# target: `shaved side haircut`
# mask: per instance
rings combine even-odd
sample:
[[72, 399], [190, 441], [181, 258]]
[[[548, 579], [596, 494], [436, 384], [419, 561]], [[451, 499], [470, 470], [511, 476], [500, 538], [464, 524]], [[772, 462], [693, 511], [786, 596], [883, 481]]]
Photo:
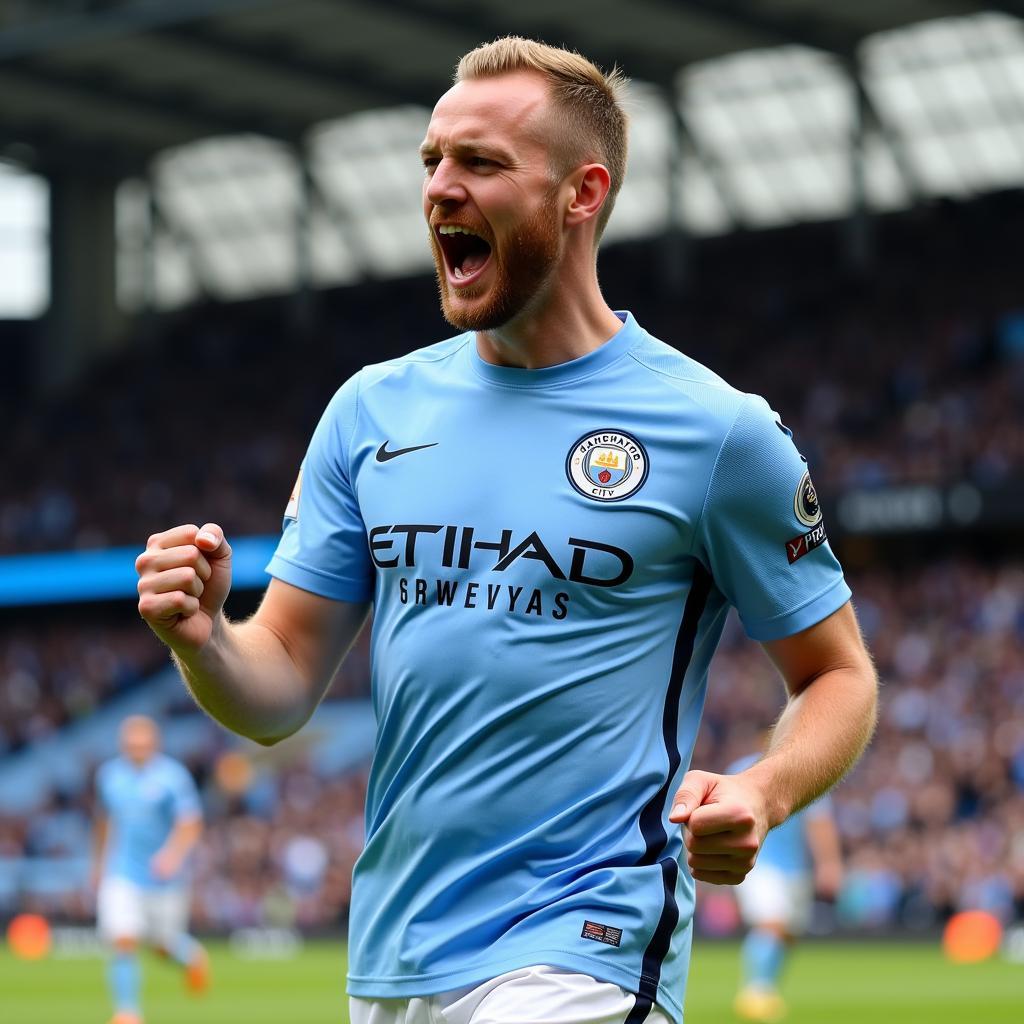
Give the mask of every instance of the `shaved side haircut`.
[[537, 72], [547, 80], [551, 88], [556, 131], [552, 131], [554, 170], [560, 177], [583, 162], [600, 162], [608, 169], [611, 188], [597, 219], [597, 239], [602, 235], [626, 172], [628, 119], [621, 100], [629, 79], [616, 67], [606, 73], [579, 53], [518, 36], [506, 36], [475, 48], [460, 59], [454, 77], [455, 82], [496, 76], [521, 71]]

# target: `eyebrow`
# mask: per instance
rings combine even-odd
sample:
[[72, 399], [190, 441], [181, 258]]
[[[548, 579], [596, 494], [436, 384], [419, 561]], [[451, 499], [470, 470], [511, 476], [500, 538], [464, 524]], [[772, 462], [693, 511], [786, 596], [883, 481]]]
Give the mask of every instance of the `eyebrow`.
[[[470, 139], [452, 145], [450, 149], [457, 155], [462, 156], [480, 154], [493, 157], [502, 162], [513, 162], [510, 152], [494, 144]], [[439, 152], [440, 147], [435, 143], [428, 141], [424, 141], [419, 148], [420, 155], [425, 156]]]

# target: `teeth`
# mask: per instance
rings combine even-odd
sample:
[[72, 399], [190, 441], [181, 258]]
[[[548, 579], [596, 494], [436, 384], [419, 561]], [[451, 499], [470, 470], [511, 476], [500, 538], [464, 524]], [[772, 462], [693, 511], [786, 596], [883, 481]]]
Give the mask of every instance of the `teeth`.
[[439, 233], [443, 235], [451, 235], [459, 233], [477, 237], [476, 233], [458, 225], [440, 225], [438, 229]]

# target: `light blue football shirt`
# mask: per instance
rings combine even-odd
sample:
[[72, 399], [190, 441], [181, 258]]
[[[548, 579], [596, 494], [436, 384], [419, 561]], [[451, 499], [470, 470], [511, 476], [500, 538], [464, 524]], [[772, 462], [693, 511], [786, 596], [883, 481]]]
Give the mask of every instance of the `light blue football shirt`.
[[824, 536], [813, 488], [789, 434], [762, 399], [737, 392], [709, 370], [647, 334], [628, 313], [608, 343], [577, 360], [533, 371], [483, 362], [471, 332], [359, 372], [335, 394], [312, 438], [269, 571], [276, 577], [322, 596], [348, 601], [373, 600], [372, 693], [378, 728], [366, 807], [367, 844], [354, 870], [348, 992], [361, 997], [410, 997], [463, 987], [523, 966], [547, 964], [611, 981], [639, 994], [635, 1023], [654, 1000], [680, 1020], [691, 938], [694, 881], [678, 864], [682, 837], [666, 815], [688, 764], [702, 709], [708, 668], [729, 604], [735, 604], [751, 637], [764, 641], [798, 632], [836, 611], [851, 596]]
[[[788, 875], [802, 875], [813, 870], [812, 859], [806, 837], [808, 823], [820, 817], [829, 817], [832, 813], [832, 803], [830, 797], [826, 794], [794, 814], [768, 833], [758, 853], [757, 866], [770, 866]], [[736, 774], [745, 770], [758, 761], [761, 755], [751, 755], [735, 762], [727, 768], [726, 774]]]
[[98, 796], [108, 819], [109, 828], [104, 867], [104, 875], [124, 878], [148, 889], [178, 884], [186, 880], [187, 862], [178, 874], [166, 880], [154, 877], [150, 868], [150, 860], [164, 844], [178, 821], [201, 817], [201, 805], [195, 784], [185, 765], [159, 752], [139, 767], [121, 756], [104, 763], [98, 770], [96, 782]]

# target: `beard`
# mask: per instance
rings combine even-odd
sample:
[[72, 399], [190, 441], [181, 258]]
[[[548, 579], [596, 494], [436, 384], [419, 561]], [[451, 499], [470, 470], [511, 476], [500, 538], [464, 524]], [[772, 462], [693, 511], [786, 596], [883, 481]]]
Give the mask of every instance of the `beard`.
[[[452, 326], [463, 331], [488, 331], [500, 328], [523, 312], [542, 290], [559, 261], [561, 245], [555, 192], [551, 191], [537, 211], [518, 225], [501, 248], [494, 245], [489, 258], [493, 261], [494, 282], [490, 285], [478, 283], [456, 291], [453, 302], [453, 290], [448, 280], [443, 253], [433, 229], [430, 236], [443, 315]], [[470, 309], [463, 308], [458, 300], [474, 300], [486, 294], [489, 288], [491, 293], [486, 300]]]

